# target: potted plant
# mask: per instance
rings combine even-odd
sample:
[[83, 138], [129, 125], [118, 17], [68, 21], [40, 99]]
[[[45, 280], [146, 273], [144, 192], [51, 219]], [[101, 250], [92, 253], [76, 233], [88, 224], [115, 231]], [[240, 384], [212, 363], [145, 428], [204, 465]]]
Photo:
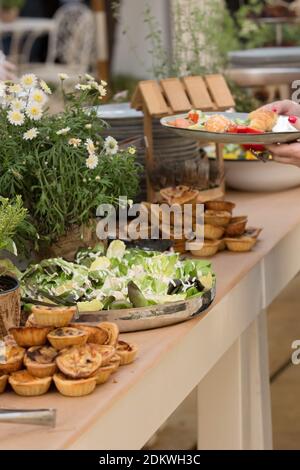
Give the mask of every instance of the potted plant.
[[[102, 138], [101, 134], [107, 125], [97, 114], [98, 108], [93, 107], [106, 93], [106, 82], [97, 83], [90, 75], [82, 76], [79, 84], [66, 92], [67, 75], [60, 74], [62, 94], [65, 105], [64, 110], [58, 114], [50, 114], [47, 109], [47, 101], [51, 93], [49, 86], [32, 74], [26, 74], [15, 83], [2, 83], [2, 93], [0, 111], [0, 131], [2, 143], [0, 158], [0, 194], [11, 199], [20, 193], [38, 234], [38, 243], [40, 247], [58, 245], [71, 251], [76, 251], [79, 245], [90, 245], [91, 222], [96, 216], [96, 211], [99, 205], [105, 203], [117, 205], [120, 196], [125, 196], [129, 199], [133, 199], [139, 188], [139, 167], [136, 163], [135, 148], [131, 146], [124, 149], [119, 147], [117, 141], [111, 137]], [[72, 244], [72, 250], [66, 241], [66, 237]], [[75, 232], [79, 235], [74, 239]]]
[[25, 219], [27, 212], [23, 205], [21, 197], [19, 195], [13, 202], [0, 196], [0, 339], [6, 335], [9, 328], [13, 326], [18, 326], [20, 319], [20, 300], [19, 283], [15, 275], [16, 269], [12, 263], [7, 259], [3, 258], [3, 250], [10, 252], [16, 253], [16, 247], [13, 240], [17, 230]]
[[24, 5], [25, 1], [23, 0], [1, 0], [0, 5], [0, 17], [3, 22], [11, 22], [15, 20], [19, 15], [20, 11]]

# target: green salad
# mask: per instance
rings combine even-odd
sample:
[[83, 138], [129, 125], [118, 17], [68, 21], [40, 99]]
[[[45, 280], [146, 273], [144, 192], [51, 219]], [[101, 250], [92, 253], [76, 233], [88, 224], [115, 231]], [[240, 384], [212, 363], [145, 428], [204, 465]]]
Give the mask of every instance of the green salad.
[[191, 259], [181, 260], [179, 253], [148, 251], [140, 249], [127, 249], [122, 241], [116, 240], [111, 243], [106, 251], [103, 245], [98, 245], [92, 249], [85, 249], [79, 250], [73, 263], [60, 258], [47, 259], [38, 264], [30, 266], [22, 276], [21, 283], [22, 297], [25, 302], [32, 300], [49, 301], [60, 304], [69, 305], [77, 304], [80, 311], [94, 311], [106, 309], [117, 309], [137, 307], [143, 307], [182, 300], [196, 296], [201, 296], [215, 285], [215, 277], [209, 261]]

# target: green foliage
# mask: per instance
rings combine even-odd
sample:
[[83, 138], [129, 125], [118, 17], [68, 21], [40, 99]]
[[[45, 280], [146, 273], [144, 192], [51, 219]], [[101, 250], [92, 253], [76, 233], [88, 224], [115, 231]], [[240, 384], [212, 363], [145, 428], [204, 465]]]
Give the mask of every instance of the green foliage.
[[24, 5], [25, 4], [25, 0], [0, 0], [0, 10], [1, 8], [5, 10], [15, 8], [21, 9]]
[[13, 238], [20, 224], [24, 221], [27, 214], [27, 210], [23, 206], [21, 196], [17, 196], [13, 201], [3, 197], [0, 197], [0, 250], [5, 249], [12, 252], [14, 251], [14, 247]]
[[[25, 122], [19, 125], [9, 121], [9, 114], [14, 106], [15, 94], [8, 85], [3, 99], [4, 104], [0, 109], [0, 128], [1, 142], [0, 167], [0, 194], [11, 199], [20, 193], [38, 234], [38, 239], [49, 242], [55, 241], [73, 225], [80, 226], [87, 223], [96, 216], [96, 209], [100, 203], [117, 204], [119, 195], [133, 199], [138, 190], [140, 169], [135, 160], [135, 150], [131, 148], [123, 150], [119, 149], [117, 143], [113, 140], [113, 148], [109, 147], [107, 141], [100, 136], [106, 125], [97, 115], [95, 109], [85, 107], [89, 104], [99, 103], [99, 98], [105, 94], [104, 85], [100, 85], [88, 78], [73, 91], [68, 93], [65, 90], [63, 77], [62, 88], [66, 109], [60, 114], [50, 115], [46, 112], [39, 120], [33, 120], [27, 115], [31, 100], [28, 90], [23, 90], [19, 98], [27, 109], [20, 111]], [[23, 226], [23, 230], [19, 234], [20, 239], [32, 233], [30, 227]], [[29, 140], [25, 140], [25, 134], [34, 129], [35, 135]], [[94, 166], [90, 165], [90, 160], [95, 162]]]

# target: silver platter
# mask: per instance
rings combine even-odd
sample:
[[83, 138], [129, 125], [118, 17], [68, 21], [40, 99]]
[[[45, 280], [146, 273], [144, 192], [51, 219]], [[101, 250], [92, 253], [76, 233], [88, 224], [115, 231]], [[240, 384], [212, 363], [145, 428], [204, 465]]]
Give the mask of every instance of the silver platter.
[[[169, 122], [171, 122], [178, 118], [187, 118], [187, 113], [165, 117], [160, 120], [162, 126], [184, 137], [205, 142], [241, 144], [266, 144], [287, 143], [300, 139], [300, 131], [272, 132], [268, 132], [261, 134], [243, 134], [227, 133], [209, 132], [202, 130], [188, 129], [181, 129], [170, 125]], [[232, 120], [239, 119], [245, 120], [249, 114], [244, 113], [224, 112], [207, 112], [206, 115], [222, 114]]]
[[167, 326], [175, 324], [194, 318], [207, 310], [215, 298], [216, 290], [216, 285], [212, 289], [204, 293], [203, 297], [196, 297], [189, 300], [141, 308], [124, 309], [116, 310], [105, 310], [96, 312], [80, 313], [75, 322], [87, 323], [91, 324], [103, 321], [115, 322], [118, 326], [121, 332], [129, 332], [145, 330]]

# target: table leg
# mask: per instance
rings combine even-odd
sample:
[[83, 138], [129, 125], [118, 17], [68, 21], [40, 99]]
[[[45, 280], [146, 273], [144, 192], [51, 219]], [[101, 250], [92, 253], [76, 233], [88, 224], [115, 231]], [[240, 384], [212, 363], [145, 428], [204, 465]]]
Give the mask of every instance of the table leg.
[[268, 361], [266, 315], [263, 311], [223, 356], [213, 368], [198, 385], [198, 449], [272, 449], [272, 435]]

